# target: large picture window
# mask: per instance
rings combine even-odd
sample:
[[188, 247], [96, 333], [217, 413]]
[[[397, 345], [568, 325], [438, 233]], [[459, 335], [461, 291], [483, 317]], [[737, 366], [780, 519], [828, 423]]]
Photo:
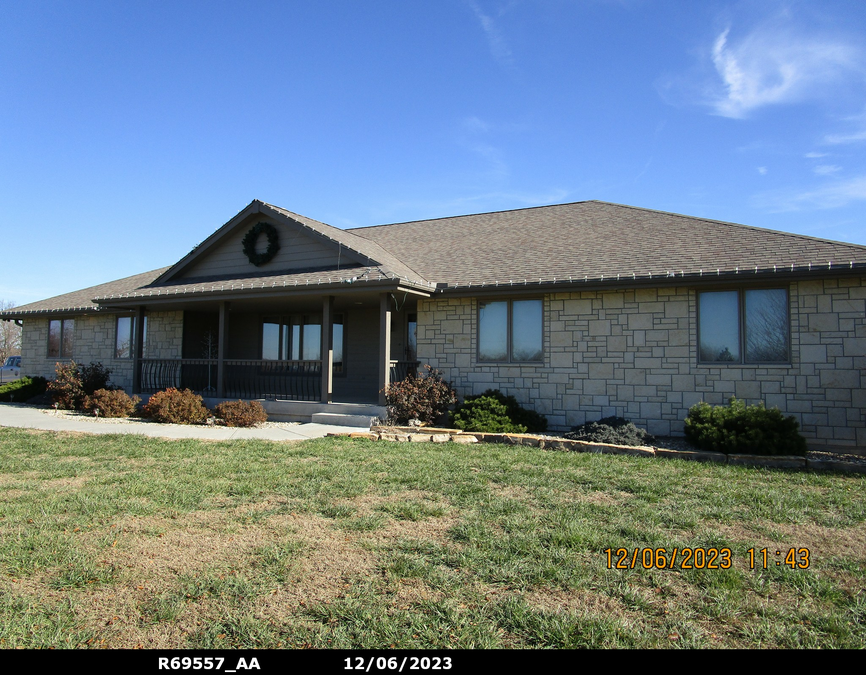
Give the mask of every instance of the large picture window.
[[702, 292], [698, 294], [699, 330], [699, 361], [705, 363], [723, 362], [734, 363], [790, 363], [789, 334], [788, 294], [787, 289], [775, 288], [771, 289], [746, 289]]
[[[302, 316], [274, 316], [264, 317], [262, 327], [262, 360], [321, 360], [321, 334], [322, 328], [320, 316]], [[333, 321], [333, 357], [334, 373], [343, 372], [344, 350], [344, 326], [343, 315], [335, 314]]]
[[71, 358], [72, 356], [74, 328], [74, 319], [49, 320], [48, 349], [48, 357]]
[[478, 327], [478, 359], [483, 362], [541, 362], [543, 358], [543, 304], [541, 299], [524, 300], [488, 301], [479, 303]]

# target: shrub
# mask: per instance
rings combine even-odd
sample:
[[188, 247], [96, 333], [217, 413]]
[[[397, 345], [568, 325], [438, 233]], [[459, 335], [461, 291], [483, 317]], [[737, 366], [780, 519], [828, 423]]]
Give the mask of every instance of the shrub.
[[153, 394], [143, 408], [144, 415], [158, 422], [166, 423], [189, 424], [203, 423], [208, 419], [208, 409], [202, 404], [202, 397], [187, 389], [181, 390], [169, 388]]
[[614, 416], [601, 419], [597, 422], [589, 422], [572, 428], [571, 432], [564, 434], [566, 439], [631, 446], [643, 446], [650, 445], [655, 442], [655, 438], [646, 431], [623, 418]]
[[425, 364], [426, 376], [412, 377], [390, 385], [387, 390], [386, 397], [388, 408], [389, 422], [393, 424], [407, 424], [410, 419], [417, 419], [426, 424], [432, 424], [446, 413], [451, 405], [457, 402], [457, 395], [450, 383], [445, 380], [440, 372]]
[[226, 426], [233, 427], [251, 427], [263, 422], [267, 421], [267, 414], [262, 405], [257, 401], [248, 401], [239, 400], [235, 401], [225, 401], [220, 403], [215, 407], [214, 412], [215, 416], [225, 422]]
[[0, 387], [0, 402], [23, 402], [28, 400], [45, 392], [47, 385], [47, 380], [42, 377], [24, 377], [1, 386]]
[[134, 413], [140, 400], [139, 396], [131, 397], [123, 390], [98, 389], [90, 396], [85, 396], [82, 406], [83, 410], [91, 413], [98, 411], [99, 416], [113, 418], [130, 416]]
[[91, 362], [89, 366], [80, 366], [73, 361], [66, 363], [57, 363], [55, 367], [55, 379], [48, 383], [47, 387], [57, 407], [63, 409], [82, 409], [86, 397], [91, 395], [99, 389], [108, 389], [109, 376], [111, 371], [100, 363]]
[[712, 406], [702, 401], [691, 408], [685, 421], [685, 435], [688, 440], [701, 449], [722, 452], [727, 454], [734, 453], [765, 455], [806, 455], [806, 441], [799, 433], [799, 424], [793, 416], [785, 417], [777, 408], [767, 409], [763, 403], [749, 406], [733, 397], [728, 406]]
[[77, 409], [85, 395], [82, 386], [77, 364], [73, 362], [67, 363], [57, 363], [55, 367], [55, 379], [48, 383], [47, 388], [51, 394], [54, 404], [60, 409]]
[[109, 382], [111, 370], [103, 366], [101, 362], [92, 362], [88, 365], [79, 367], [79, 374], [81, 385], [85, 395], [90, 396], [99, 390], [106, 390], [110, 389]]
[[547, 419], [535, 411], [522, 408], [514, 396], [507, 396], [498, 390], [487, 390], [483, 394], [475, 396], [467, 396], [464, 402], [453, 414], [452, 422], [455, 427], [468, 431], [503, 433], [544, 432], [547, 428]]

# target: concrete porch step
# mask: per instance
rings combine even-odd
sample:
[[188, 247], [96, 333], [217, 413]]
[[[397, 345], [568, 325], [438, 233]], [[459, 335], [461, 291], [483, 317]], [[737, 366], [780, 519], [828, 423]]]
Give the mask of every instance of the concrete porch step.
[[327, 413], [322, 412], [312, 414], [311, 418], [313, 423], [356, 427], [368, 429], [378, 420], [378, 416], [363, 415], [357, 414]]
[[[384, 420], [387, 416], [387, 407], [372, 404], [350, 403], [327, 403], [304, 401], [259, 400], [268, 415], [269, 420], [277, 422], [301, 422], [306, 423], [315, 422], [321, 424], [353, 426], [369, 428], [372, 422], [378, 419]], [[226, 399], [204, 398], [205, 405], [212, 409], [218, 402]]]

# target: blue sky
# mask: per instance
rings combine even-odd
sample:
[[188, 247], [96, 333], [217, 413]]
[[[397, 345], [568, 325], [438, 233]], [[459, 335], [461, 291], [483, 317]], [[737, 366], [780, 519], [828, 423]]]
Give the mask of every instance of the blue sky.
[[3, 236], [0, 299], [21, 304], [174, 263], [256, 197], [341, 228], [596, 199], [866, 244], [866, 3], [856, 1], [788, 2], [752, 0], [741, 2], [654, 0], [442, 0], [432, 3], [380, 0], [365, 2], [25, 2], [1, 0], [0, 9], [0, 230]]

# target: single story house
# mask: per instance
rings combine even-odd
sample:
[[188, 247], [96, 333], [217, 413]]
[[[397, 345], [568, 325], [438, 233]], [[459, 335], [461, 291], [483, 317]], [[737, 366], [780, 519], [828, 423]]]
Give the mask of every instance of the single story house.
[[797, 417], [811, 447], [866, 447], [866, 394], [862, 388], [866, 355], [866, 252], [864, 246], [597, 201], [591, 201], [343, 230], [255, 200], [174, 265], [1, 312], [0, 319], [23, 322], [22, 373], [51, 377], [57, 361], [101, 362], [113, 370], [112, 380], [130, 391], [148, 393], [169, 386], [188, 387], [210, 398], [243, 398], [316, 403], [318, 410], [336, 410], [336, 403], [382, 404], [384, 388], [426, 363], [441, 371], [462, 396], [496, 387], [546, 416], [554, 431], [613, 414], [625, 417], [656, 434], [680, 434], [688, 408], [701, 400], [720, 405], [732, 396], [773, 406]]

